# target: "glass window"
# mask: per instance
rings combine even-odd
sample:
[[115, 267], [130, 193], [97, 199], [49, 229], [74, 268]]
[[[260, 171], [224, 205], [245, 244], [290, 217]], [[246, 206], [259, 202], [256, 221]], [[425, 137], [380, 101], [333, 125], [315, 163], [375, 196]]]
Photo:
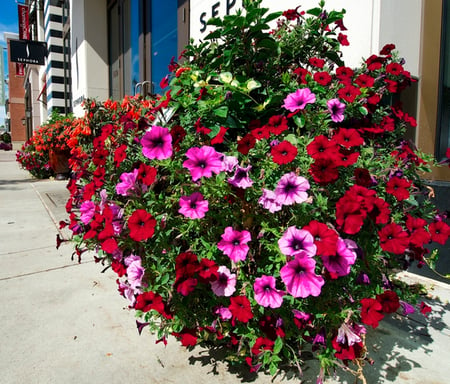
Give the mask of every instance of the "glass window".
[[168, 73], [168, 66], [173, 56], [176, 60], [178, 39], [177, 34], [177, 0], [152, 2], [151, 17], [151, 73], [153, 89], [153, 93], [160, 94], [163, 92], [160, 86], [160, 82]]
[[447, 148], [450, 148], [450, 16], [449, 3], [444, 0], [443, 5], [441, 49], [441, 76], [439, 94], [439, 111], [438, 118], [437, 141], [436, 156], [440, 161], [445, 155]]

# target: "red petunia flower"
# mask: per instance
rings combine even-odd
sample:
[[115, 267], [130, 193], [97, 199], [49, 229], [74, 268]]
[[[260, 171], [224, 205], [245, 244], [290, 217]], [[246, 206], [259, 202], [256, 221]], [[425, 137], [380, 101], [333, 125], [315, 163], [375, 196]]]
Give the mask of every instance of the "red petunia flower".
[[348, 40], [347, 35], [340, 33], [338, 35], [338, 40], [342, 46], [349, 46], [350, 44]]
[[314, 243], [317, 248], [316, 254], [322, 256], [330, 256], [335, 255], [337, 246], [338, 236], [337, 232], [328, 227], [326, 224], [320, 222], [313, 220], [306, 226], [302, 228], [311, 233], [314, 239]]
[[375, 81], [375, 79], [369, 75], [365, 74], [361, 74], [355, 79], [355, 83], [361, 88], [369, 88], [373, 86]]
[[135, 304], [134, 308], [137, 310], [140, 310], [144, 312], [147, 312], [151, 310], [155, 310], [160, 314], [164, 313], [164, 304], [161, 296], [150, 291], [137, 295]]
[[136, 241], [144, 241], [152, 237], [154, 233], [154, 230], [156, 225], [156, 221], [150, 213], [143, 209], [139, 209], [134, 211], [128, 220], [128, 227], [130, 232], [129, 237]]
[[356, 184], [367, 188], [372, 186], [373, 185], [373, 181], [371, 177], [370, 173], [367, 169], [363, 168], [355, 168], [354, 171], [355, 182]]
[[271, 149], [271, 155], [274, 163], [281, 165], [282, 164], [288, 164], [294, 160], [298, 153], [298, 149], [292, 144], [285, 140], [274, 146]]
[[362, 306], [360, 316], [361, 314], [361, 320], [364, 324], [372, 326], [373, 328], [377, 328], [380, 320], [384, 319], [384, 315], [380, 312], [382, 311], [382, 306], [380, 302], [375, 299], [371, 298], [364, 298], [360, 301]]
[[432, 309], [431, 307], [426, 304], [422, 301], [420, 305], [420, 311], [423, 315], [427, 316], [427, 313], [431, 313]]
[[117, 168], [118, 167], [119, 167], [121, 163], [125, 160], [127, 154], [126, 153], [127, 145], [123, 144], [117, 148], [114, 153], [114, 162]]
[[386, 192], [394, 196], [398, 201], [402, 201], [408, 199], [410, 195], [408, 188], [411, 188], [412, 182], [406, 179], [394, 176], [386, 184]]
[[346, 148], [349, 148], [359, 146], [365, 143], [363, 139], [356, 129], [348, 128], [350, 129], [344, 128], [340, 128], [333, 136], [333, 140], [340, 145], [341, 145]]
[[414, 217], [408, 214], [406, 221], [406, 226], [410, 234], [410, 243], [414, 246], [419, 248], [428, 243], [431, 242], [431, 234], [426, 230], [427, 222], [423, 219]]
[[394, 291], [390, 290], [385, 290], [382, 294], [376, 295], [376, 299], [382, 306], [382, 311], [385, 313], [393, 313], [397, 311], [400, 307], [400, 303], [398, 295]]
[[386, 67], [386, 72], [395, 76], [398, 76], [402, 74], [404, 70], [403, 66], [401, 64], [397, 63], [393, 62], [395, 63], [389, 63]]
[[185, 328], [180, 332], [172, 332], [172, 335], [178, 338], [183, 346], [187, 347], [191, 346], [195, 346], [197, 342], [197, 334], [196, 329]]
[[183, 127], [179, 125], [176, 125], [170, 129], [170, 134], [172, 137], [172, 142], [173, 150], [177, 152], [181, 149], [180, 145], [181, 143], [184, 139], [186, 135], [186, 131]]
[[317, 159], [312, 163], [310, 167], [309, 172], [312, 176], [315, 182], [320, 185], [325, 185], [336, 182], [339, 177], [339, 173], [337, 165], [336, 158], [329, 157], [331, 158], [321, 158]]
[[251, 310], [251, 306], [249, 301], [246, 296], [237, 296], [235, 297], [231, 297], [230, 300], [229, 310], [231, 311], [233, 318], [241, 322], [246, 323], [253, 318], [253, 314]]
[[322, 59], [315, 57], [309, 59], [309, 64], [315, 67], [320, 68], [320, 69], [324, 67], [325, 61]]
[[262, 126], [264, 127], [260, 127], [252, 129], [250, 132], [255, 138], [255, 139], [259, 140], [264, 139], [268, 139], [270, 136], [270, 131], [268, 127], [266, 126]]
[[258, 337], [255, 342], [251, 349], [252, 354], [254, 355], [258, 355], [262, 353], [267, 350], [268, 350], [272, 351], [274, 346], [274, 341], [271, 340], [267, 338], [262, 337]]
[[356, 98], [358, 96], [362, 93], [361, 92], [357, 87], [350, 85], [346, 85], [346, 86], [338, 90], [337, 95], [342, 99], [348, 102], [348, 103], [352, 103]]
[[380, 243], [381, 248], [385, 251], [390, 252], [396, 254], [403, 254], [406, 250], [408, 246], [409, 242], [409, 236], [407, 232], [403, 230], [401, 226], [395, 223], [390, 223], [385, 226], [378, 232]]
[[229, 128], [228, 128], [221, 126], [219, 132], [211, 141], [211, 143], [212, 145], [219, 144], [223, 143], [225, 135]]
[[156, 168], [148, 165], [144, 163], [141, 163], [138, 170], [138, 180], [144, 184], [145, 185], [149, 186], [154, 183], [156, 176], [157, 172]]
[[336, 76], [341, 82], [348, 83], [352, 78], [354, 74], [354, 72], [351, 68], [347, 67], [338, 67], [336, 70]]
[[322, 135], [317, 135], [310, 144], [307, 145], [307, 152], [312, 158], [316, 160], [322, 158], [328, 158], [333, 157], [337, 155], [339, 151], [339, 147], [335, 141], [329, 140], [326, 136]]
[[240, 153], [244, 155], [247, 155], [251, 149], [255, 146], [256, 142], [255, 138], [251, 133], [247, 134], [239, 140], [238, 141], [238, 146], [237, 148]]
[[441, 221], [437, 221], [429, 224], [429, 231], [431, 235], [431, 240], [440, 244], [444, 245], [448, 239], [450, 235], [450, 226], [445, 223], [446, 222]]
[[175, 266], [176, 278], [187, 277], [191, 277], [199, 270], [200, 266], [197, 255], [189, 251], [185, 252], [179, 254], [176, 258], [175, 262]]
[[331, 75], [328, 72], [324, 71], [322, 72], [318, 72], [314, 73], [313, 78], [317, 83], [321, 85], [326, 86], [331, 83], [332, 79]]
[[271, 133], [275, 135], [278, 135], [288, 129], [288, 121], [286, 117], [281, 115], [277, 115], [270, 117], [268, 122], [266, 126], [270, 132]]

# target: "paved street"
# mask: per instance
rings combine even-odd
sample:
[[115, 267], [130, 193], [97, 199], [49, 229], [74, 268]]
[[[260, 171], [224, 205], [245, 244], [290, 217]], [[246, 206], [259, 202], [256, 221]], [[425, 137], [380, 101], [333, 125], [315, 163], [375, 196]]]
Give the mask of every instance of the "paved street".
[[[127, 302], [117, 293], [114, 273], [108, 271], [100, 273], [104, 267], [95, 263], [87, 255], [81, 264], [71, 258], [73, 250], [71, 244], [64, 244], [56, 251], [57, 222], [65, 217], [64, 205], [67, 194], [64, 181], [46, 180], [33, 180], [26, 171], [19, 169], [14, 152], [0, 151], [0, 292], [0, 360], [1, 384], [40, 384], [53, 383], [64, 384], [121, 383], [146, 384], [169, 383], [184, 384], [204, 382], [213, 383], [300, 383], [299, 379], [291, 370], [274, 377], [248, 374], [246, 368], [229, 367], [226, 363], [219, 362], [220, 353], [197, 348], [189, 353], [172, 338], [166, 347], [154, 344], [155, 339], [144, 330], [140, 337], [136, 329], [134, 314], [126, 309]], [[427, 323], [421, 313], [396, 321], [392, 318], [383, 321], [378, 329], [370, 332], [367, 343], [374, 365], [366, 367], [367, 383], [396, 383], [447, 384], [450, 376], [450, 290], [448, 285], [411, 274], [404, 274], [405, 279], [419, 280], [431, 288], [429, 296], [423, 299], [433, 308]], [[307, 364], [302, 383], [314, 383], [318, 371], [317, 364]], [[352, 376], [338, 375], [335, 380], [326, 383], [353, 383]]]

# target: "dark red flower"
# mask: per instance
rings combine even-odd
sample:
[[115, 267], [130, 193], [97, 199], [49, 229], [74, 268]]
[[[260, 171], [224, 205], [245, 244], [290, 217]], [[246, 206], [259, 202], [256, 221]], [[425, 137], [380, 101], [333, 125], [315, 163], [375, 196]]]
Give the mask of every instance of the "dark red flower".
[[350, 149], [341, 148], [338, 153], [337, 160], [336, 164], [337, 166], [348, 167], [354, 164], [358, 160], [360, 153]]
[[382, 311], [385, 313], [393, 313], [397, 311], [400, 307], [400, 303], [398, 295], [394, 291], [390, 290], [385, 290], [382, 294], [376, 295], [376, 299], [382, 306]]
[[404, 70], [403, 66], [401, 64], [397, 63], [393, 62], [395, 63], [389, 63], [386, 67], [386, 72], [395, 76], [398, 76], [402, 74]]
[[182, 277], [191, 277], [199, 270], [200, 266], [197, 255], [189, 251], [185, 252], [179, 254], [176, 258], [175, 262], [175, 266], [176, 278], [178, 279]]
[[145, 185], [149, 186], [154, 183], [156, 176], [157, 172], [156, 168], [148, 165], [144, 163], [141, 163], [138, 170], [138, 180], [141, 182]]
[[335, 350], [334, 356], [341, 360], [354, 360], [355, 358], [359, 358], [363, 356], [364, 345], [363, 342], [357, 342], [350, 346], [346, 343], [342, 344], [337, 341], [337, 335], [332, 341], [332, 346]]
[[180, 147], [181, 142], [183, 141], [186, 135], [186, 131], [183, 127], [179, 125], [176, 125], [170, 129], [170, 133], [172, 137], [172, 144], [174, 151], [178, 152], [181, 148]]
[[112, 260], [111, 265], [112, 270], [120, 277], [124, 276], [126, 272], [126, 268], [125, 265], [117, 260], [113, 259], [115, 260]]
[[354, 74], [354, 72], [351, 68], [347, 67], [338, 67], [336, 70], [336, 77], [342, 82], [346, 83], [350, 82]]
[[219, 266], [212, 260], [206, 259], [207, 258], [202, 258], [201, 262], [200, 260], [200, 265], [198, 273], [199, 277], [205, 282], [211, 282], [217, 280], [218, 276], [218, 270]]
[[315, 67], [320, 68], [320, 69], [324, 67], [325, 61], [322, 59], [315, 57], [309, 59], [309, 64]]
[[329, 157], [331, 158], [321, 158], [317, 159], [312, 163], [310, 167], [309, 172], [312, 176], [315, 182], [320, 185], [325, 185], [336, 182], [339, 177], [339, 173], [337, 165], [336, 158]]
[[197, 342], [197, 334], [196, 329], [185, 328], [180, 332], [172, 332], [172, 335], [178, 338], [183, 346], [187, 347], [191, 346], [195, 346]]
[[375, 81], [376, 80], [372, 77], [366, 74], [361, 74], [355, 79], [355, 83], [361, 88], [369, 88], [373, 86]]
[[355, 99], [355, 98], [361, 94], [361, 91], [357, 87], [350, 85], [346, 85], [346, 86], [340, 89], [339, 89], [337, 93], [340, 98], [348, 102], [348, 103], [352, 103]]
[[199, 118], [194, 125], [194, 129], [195, 128], [197, 133], [207, 135], [211, 132], [211, 129], [203, 126], [201, 123], [200, 118]]
[[360, 316], [361, 314], [361, 320], [364, 324], [372, 326], [373, 328], [377, 328], [380, 320], [384, 319], [384, 315], [380, 312], [382, 311], [382, 306], [380, 302], [375, 299], [371, 298], [364, 298], [360, 301], [362, 306]]
[[322, 135], [317, 135], [319, 136], [314, 137], [313, 141], [307, 145], [307, 152], [312, 158], [316, 160], [322, 158], [328, 158], [337, 156], [339, 151], [339, 145], [334, 141], [329, 140], [326, 136]]
[[253, 318], [253, 314], [251, 308], [250, 302], [246, 296], [237, 296], [235, 297], [231, 297], [230, 300], [229, 310], [231, 311], [233, 318], [241, 322], [246, 323]]
[[293, 161], [297, 155], [298, 151], [297, 147], [285, 140], [275, 145], [271, 149], [271, 155], [274, 162], [279, 165], [283, 164], [287, 164]]
[[403, 230], [401, 226], [395, 223], [389, 223], [380, 230], [378, 232], [380, 243], [381, 248], [385, 251], [390, 252], [396, 254], [403, 254], [406, 250], [408, 246], [409, 242], [409, 237], [407, 232]]
[[126, 157], [127, 153], [126, 154], [127, 145], [123, 144], [122, 144], [115, 150], [114, 155], [114, 162], [117, 168], [118, 167], [121, 166], [120, 165]]
[[408, 214], [406, 221], [406, 226], [410, 234], [410, 243], [414, 246], [419, 248], [428, 243], [431, 242], [431, 234], [426, 230], [427, 222], [423, 219], [414, 217]]
[[356, 129], [348, 128], [341, 128], [336, 132], [335, 132], [333, 136], [333, 140], [340, 145], [346, 148], [349, 148], [362, 145], [365, 141], [363, 139]]
[[398, 89], [398, 84], [396, 81], [389, 79], [385, 78], [384, 81], [386, 85], [387, 90], [391, 93], [397, 93]]
[[327, 256], [331, 256], [336, 254], [336, 250], [337, 246], [338, 236], [337, 232], [328, 227], [326, 224], [313, 220], [306, 226], [302, 228], [311, 233], [314, 239], [314, 243], [317, 248], [316, 255]]
[[247, 155], [251, 149], [255, 146], [256, 142], [255, 138], [252, 134], [248, 133], [237, 142], [238, 146], [237, 148], [240, 153], [244, 155]]
[[382, 66], [386, 59], [373, 54], [368, 58], [365, 61], [367, 65], [369, 71], [374, 71], [380, 69], [381, 69]]
[[393, 50], [395, 49], [395, 45], [393, 44], [386, 44], [382, 49], [380, 52], [380, 55], [390, 55], [392, 51]]
[[137, 295], [135, 304], [134, 308], [137, 310], [140, 310], [144, 312], [147, 312], [151, 310], [155, 310], [159, 313], [164, 313], [164, 304], [161, 296], [150, 291]]
[[431, 307], [426, 304], [422, 301], [420, 305], [420, 311], [423, 315], [427, 316], [427, 313], [431, 313], [432, 309]]
[[211, 140], [211, 144], [213, 145], [215, 144], [219, 144], [223, 143], [225, 135], [229, 128], [228, 128], [221, 126], [218, 134]]
[[446, 222], [440, 221], [436, 221], [429, 224], [429, 231], [431, 235], [431, 240], [440, 244], [445, 244], [448, 239], [450, 235], [450, 226], [445, 223]]
[[270, 117], [268, 122], [266, 126], [270, 132], [271, 133], [275, 135], [278, 135], [288, 129], [288, 121], [286, 117], [281, 115], [277, 115]]
[[176, 287], [177, 292], [184, 296], [188, 296], [189, 294], [193, 292], [198, 283], [198, 282], [196, 278], [189, 277], [187, 278], [183, 278], [179, 279], [175, 282], [174, 287]]
[[317, 83], [321, 85], [326, 86], [331, 83], [332, 79], [331, 75], [327, 72], [325, 71], [321, 72], [318, 72], [314, 73], [313, 78]]
[[367, 188], [372, 186], [373, 185], [373, 181], [369, 171], [367, 169], [363, 168], [355, 168], [354, 171], [355, 182], [356, 184]]
[[251, 130], [250, 133], [258, 140], [264, 139], [268, 139], [270, 136], [270, 131], [268, 127], [266, 126], [262, 126], [264, 127], [258, 127]]
[[292, 72], [298, 76], [298, 80], [297, 81], [301, 84], [305, 84], [307, 83], [306, 76], [311, 74], [308, 70], [298, 67], [300, 68], [297, 68]]
[[410, 195], [408, 188], [412, 187], [411, 186], [412, 182], [406, 179], [399, 177], [393, 176], [386, 184], [386, 192], [394, 196], [398, 201], [402, 201], [408, 199]]
[[271, 340], [267, 338], [262, 337], [258, 337], [256, 340], [254, 345], [252, 346], [251, 351], [253, 355], [258, 355], [262, 353], [267, 350], [268, 350], [272, 351], [274, 346], [274, 341]]
[[341, 33], [339, 33], [338, 36], [338, 40], [342, 46], [349, 46], [349, 42], [347, 37], [348, 36]]
[[128, 220], [128, 227], [130, 232], [129, 237], [136, 241], [144, 241], [152, 237], [154, 233], [154, 230], [156, 225], [156, 221], [150, 213], [143, 209], [139, 209], [134, 211]]

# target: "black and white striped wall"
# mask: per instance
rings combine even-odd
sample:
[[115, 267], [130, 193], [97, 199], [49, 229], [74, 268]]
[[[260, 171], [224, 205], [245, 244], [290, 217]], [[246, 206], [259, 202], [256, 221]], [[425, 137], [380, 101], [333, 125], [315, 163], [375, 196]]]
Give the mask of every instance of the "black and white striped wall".
[[46, 75], [47, 111], [49, 115], [56, 109], [61, 113], [70, 112], [67, 107], [71, 100], [70, 92], [65, 91], [65, 80], [71, 82], [67, 77], [71, 75], [67, 67], [64, 63], [63, 21], [63, 9], [62, 7], [63, 1], [57, 0], [44, 0], [44, 26], [45, 40], [47, 43], [48, 53]]

